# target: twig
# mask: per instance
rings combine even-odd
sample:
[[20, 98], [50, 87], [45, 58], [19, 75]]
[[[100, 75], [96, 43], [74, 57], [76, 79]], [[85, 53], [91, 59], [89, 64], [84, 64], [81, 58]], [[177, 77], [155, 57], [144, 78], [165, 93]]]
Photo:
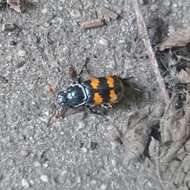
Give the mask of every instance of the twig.
[[99, 18], [97, 19], [96, 19], [88, 21], [81, 21], [80, 23], [80, 27], [83, 29], [87, 29], [100, 27], [104, 25], [105, 25], [104, 19], [100, 18]]
[[151, 45], [147, 30], [142, 14], [139, 8], [139, 6], [137, 0], [132, 0], [133, 5], [135, 10], [137, 22], [137, 24], [139, 36], [143, 36], [142, 40], [143, 40], [145, 47], [147, 50], [150, 61], [150, 62], [153, 66], [153, 67], [157, 80], [158, 83], [165, 101], [167, 104], [169, 101], [169, 97], [166, 88], [163, 78], [162, 78], [159, 70], [157, 61]]

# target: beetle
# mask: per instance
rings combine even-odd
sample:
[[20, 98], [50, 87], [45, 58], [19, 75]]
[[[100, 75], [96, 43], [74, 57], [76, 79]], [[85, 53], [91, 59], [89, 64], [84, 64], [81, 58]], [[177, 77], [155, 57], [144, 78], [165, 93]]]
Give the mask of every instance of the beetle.
[[113, 75], [114, 76], [110, 76], [95, 78], [90, 79], [80, 83], [73, 84], [68, 87], [66, 92], [62, 91], [59, 92], [57, 98], [58, 103], [62, 106], [64, 106], [72, 108], [76, 108], [80, 106], [87, 106], [92, 107], [108, 105], [112, 105], [118, 102], [123, 98], [124, 94], [124, 88], [125, 86], [123, 80], [117, 76]]
[[57, 103], [65, 109], [72, 109], [74, 112], [83, 107], [85, 107], [89, 108], [91, 112], [96, 113], [100, 113], [100, 108], [102, 108], [103, 112], [106, 113], [108, 109], [112, 108], [112, 106], [122, 101], [122, 100], [125, 96], [125, 92], [127, 83], [127, 79], [123, 79], [118, 76], [114, 75], [110, 75], [103, 77], [94, 77], [88, 80], [81, 82], [81, 80], [80, 76], [82, 72], [80, 72], [79, 77], [77, 77], [77, 73], [73, 67], [70, 68], [70, 73], [71, 77], [74, 81], [74, 83], [69, 86], [66, 91], [60, 91], [57, 96]]

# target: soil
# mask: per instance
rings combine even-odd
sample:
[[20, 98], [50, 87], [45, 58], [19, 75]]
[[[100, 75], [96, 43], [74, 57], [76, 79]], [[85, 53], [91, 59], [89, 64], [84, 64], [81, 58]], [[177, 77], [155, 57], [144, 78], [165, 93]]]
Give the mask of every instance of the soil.
[[[190, 20], [190, 2], [186, 0], [140, 0], [139, 5], [148, 33], [148, 38], [154, 51], [158, 64], [158, 69], [164, 82], [170, 101], [166, 101], [162, 95], [155, 71], [143, 40], [143, 36], [139, 35], [139, 28], [133, 3], [128, 0], [104, 0], [100, 1], [74, 0], [41, 1], [35, 0], [27, 0], [20, 11], [9, 5], [11, 1], [0, 0], [0, 142], [0, 189], [14, 190], [25, 189], [58, 189], [120, 190], [160, 190], [173, 189], [186, 190], [190, 189], [190, 139], [190, 100], [189, 96], [190, 92], [190, 50], [188, 33]], [[66, 118], [55, 118], [55, 112], [60, 109], [55, 100], [58, 91], [65, 90], [72, 82], [69, 76], [69, 67], [74, 66], [79, 74], [86, 60], [88, 60], [87, 67], [89, 71], [82, 74], [84, 80], [92, 76], [103, 76], [114, 74], [124, 78], [129, 78], [128, 82], [126, 98], [122, 103], [112, 109], [105, 115], [99, 115], [91, 113], [87, 110], [80, 110], [73, 115], [71, 109]], [[175, 31], [183, 31], [184, 36], [176, 35]]]

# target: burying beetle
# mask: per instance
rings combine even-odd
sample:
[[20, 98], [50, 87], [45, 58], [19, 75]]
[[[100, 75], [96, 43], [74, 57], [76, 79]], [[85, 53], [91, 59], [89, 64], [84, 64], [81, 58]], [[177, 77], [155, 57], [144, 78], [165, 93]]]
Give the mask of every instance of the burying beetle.
[[[128, 83], [128, 79], [121, 78], [115, 75], [110, 75], [103, 77], [94, 77], [88, 80], [81, 82], [81, 75], [86, 67], [87, 65], [87, 60], [79, 74], [78, 75], [74, 67], [70, 67], [69, 72], [70, 76], [74, 83], [70, 85], [65, 92], [61, 91], [58, 93], [56, 101], [62, 108], [61, 112], [58, 113], [54, 116], [59, 117], [65, 117], [71, 114], [77, 113], [83, 111], [87, 107], [91, 112], [99, 114], [105, 113], [115, 105], [123, 100], [126, 96], [126, 91], [129, 86]], [[139, 89], [134, 89], [137, 90]]]

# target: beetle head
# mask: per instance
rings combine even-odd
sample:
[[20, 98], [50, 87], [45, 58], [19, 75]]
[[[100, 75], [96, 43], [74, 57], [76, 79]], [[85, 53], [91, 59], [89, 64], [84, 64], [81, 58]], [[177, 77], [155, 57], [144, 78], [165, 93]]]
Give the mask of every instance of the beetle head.
[[57, 96], [57, 101], [59, 105], [63, 106], [67, 106], [67, 95], [64, 91], [60, 91]]

